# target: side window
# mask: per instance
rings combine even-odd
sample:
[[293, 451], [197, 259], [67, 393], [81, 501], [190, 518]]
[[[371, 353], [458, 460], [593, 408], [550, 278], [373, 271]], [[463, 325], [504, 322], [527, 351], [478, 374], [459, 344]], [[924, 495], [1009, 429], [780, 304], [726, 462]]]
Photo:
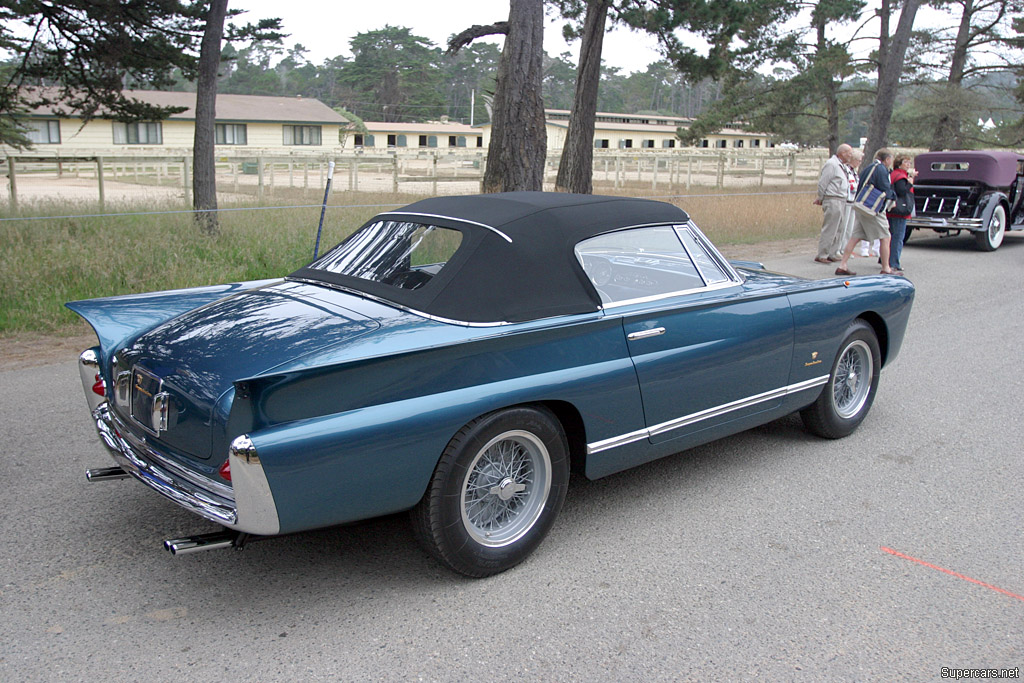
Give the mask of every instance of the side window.
[[658, 298], [703, 287], [705, 283], [682, 243], [675, 229], [669, 225], [612, 232], [583, 241], [576, 246], [575, 252], [585, 272], [595, 286], [605, 306], [645, 299]]

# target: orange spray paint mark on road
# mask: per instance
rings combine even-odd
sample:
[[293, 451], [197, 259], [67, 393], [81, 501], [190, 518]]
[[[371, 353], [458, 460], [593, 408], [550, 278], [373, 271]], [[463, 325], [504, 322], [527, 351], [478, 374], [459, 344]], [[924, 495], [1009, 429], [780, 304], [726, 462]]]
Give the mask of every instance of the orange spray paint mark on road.
[[914, 562], [921, 565], [947, 574], [998, 592], [1007, 596], [1024, 602], [1024, 596], [1019, 595], [998, 587], [950, 570], [904, 554], [887, 547], [881, 546], [881, 550], [892, 555]]

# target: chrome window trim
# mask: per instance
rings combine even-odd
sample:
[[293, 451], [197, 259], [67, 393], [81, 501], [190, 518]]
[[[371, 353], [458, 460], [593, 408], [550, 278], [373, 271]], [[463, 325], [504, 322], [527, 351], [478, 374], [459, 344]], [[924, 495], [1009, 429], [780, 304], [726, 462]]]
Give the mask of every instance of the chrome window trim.
[[747, 397], [742, 399], [670, 420], [641, 430], [591, 443], [587, 445], [587, 454], [593, 454], [639, 441], [708, 419], [770, 400], [824, 385], [828, 382], [830, 375], [824, 375], [801, 382]]
[[606, 311], [630, 305], [652, 302], [695, 293], [721, 290], [737, 286], [740, 283], [729, 281], [720, 283], [666, 293], [605, 304], [601, 307]]
[[509, 243], [514, 242], [508, 235], [492, 226], [471, 220], [449, 216], [435, 214], [412, 212], [395, 211], [393, 212], [385, 212], [377, 215], [380, 216], [395, 215], [402, 216], [400, 215], [416, 216], [430, 218], [438, 218], [479, 226], [491, 231], [497, 234]]

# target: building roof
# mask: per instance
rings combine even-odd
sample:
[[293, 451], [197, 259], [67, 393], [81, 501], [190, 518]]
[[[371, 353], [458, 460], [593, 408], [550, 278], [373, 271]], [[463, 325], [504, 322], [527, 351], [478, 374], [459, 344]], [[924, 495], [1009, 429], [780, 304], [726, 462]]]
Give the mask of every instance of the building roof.
[[[349, 121], [318, 100], [310, 98], [223, 94], [218, 94], [216, 102], [216, 121], [297, 123], [346, 125]], [[183, 112], [169, 115], [168, 120], [195, 120], [196, 96], [195, 92], [178, 92], [135, 90], [122, 91], [126, 97], [157, 106], [187, 107]], [[53, 116], [61, 108], [58, 104], [39, 106], [31, 112], [36, 116]]]
[[417, 123], [393, 122], [377, 122], [365, 121], [365, 127], [371, 133], [383, 133], [388, 132], [426, 134], [461, 135], [480, 135], [479, 127], [453, 122], [442, 122], [436, 121]]

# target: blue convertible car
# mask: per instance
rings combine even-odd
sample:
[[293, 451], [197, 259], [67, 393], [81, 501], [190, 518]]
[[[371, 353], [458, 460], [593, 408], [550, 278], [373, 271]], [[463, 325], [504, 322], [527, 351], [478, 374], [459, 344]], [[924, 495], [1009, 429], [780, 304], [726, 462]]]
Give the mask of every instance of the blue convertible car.
[[758, 263], [727, 262], [679, 207], [646, 200], [542, 192], [427, 199], [375, 217], [334, 248], [284, 279], [71, 302], [67, 305], [91, 323], [100, 343], [80, 356], [81, 374], [98, 431], [117, 465], [88, 471], [92, 481], [129, 476], [224, 528], [218, 532], [165, 543], [172, 552], [195, 551], [409, 510], [416, 535], [440, 562], [468, 576], [486, 576], [515, 566], [537, 546], [553, 524], [565, 497], [570, 470], [598, 478], [800, 411], [809, 430], [826, 438], [845, 437], [867, 416], [882, 367], [897, 356], [915, 293], [909, 280], [887, 276], [812, 281], [765, 271]]

